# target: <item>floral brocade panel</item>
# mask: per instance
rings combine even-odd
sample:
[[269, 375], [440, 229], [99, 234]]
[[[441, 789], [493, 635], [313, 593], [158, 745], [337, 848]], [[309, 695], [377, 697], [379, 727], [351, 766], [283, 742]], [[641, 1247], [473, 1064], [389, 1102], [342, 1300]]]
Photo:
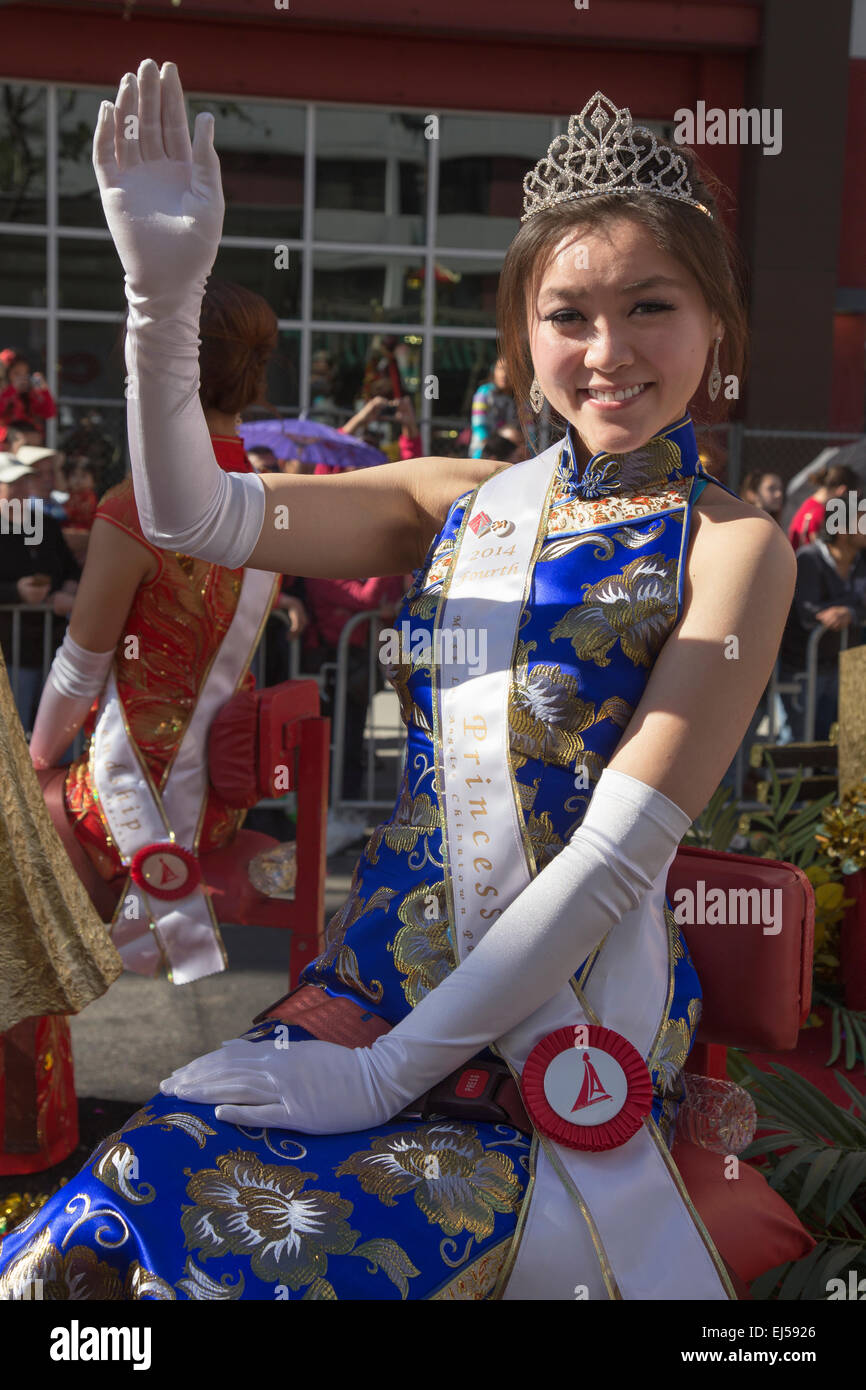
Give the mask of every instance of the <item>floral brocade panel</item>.
[[[158, 1095], [97, 1147], [84, 1169], [28, 1220], [0, 1242], [0, 1300], [31, 1297], [38, 1280], [42, 1300], [258, 1301], [484, 1299], [491, 1296], [529, 1179], [530, 1141], [511, 1127], [441, 1121], [393, 1121], [361, 1134], [308, 1136], [234, 1126], [215, 1120], [212, 1108]], [[266, 1048], [274, 1045], [273, 1030], [283, 1025], [269, 1024], [253, 1029], [246, 1035]], [[289, 1040], [300, 1045], [310, 1035], [292, 1026]]]

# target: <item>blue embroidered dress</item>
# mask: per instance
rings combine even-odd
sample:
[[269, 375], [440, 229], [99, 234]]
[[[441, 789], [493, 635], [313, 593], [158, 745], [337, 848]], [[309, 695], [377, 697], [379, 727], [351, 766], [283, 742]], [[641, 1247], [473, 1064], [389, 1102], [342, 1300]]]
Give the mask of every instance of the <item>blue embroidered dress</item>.
[[[21, 1297], [28, 1282], [41, 1278], [44, 1299], [486, 1299], [500, 1297], [513, 1262], [519, 1218], [534, 1162], [533, 1143], [511, 1127], [478, 1122], [394, 1120], [369, 1131], [317, 1137], [217, 1122], [211, 1107], [159, 1095], [104, 1141], [85, 1165], [38, 1213], [0, 1242], [0, 1298]], [[708, 480], [700, 465], [691, 421], [686, 416], [630, 456], [596, 455], [580, 474], [570, 433], [562, 444], [526, 602], [519, 623], [509, 701], [511, 769], [531, 872], [540, 872], [579, 825], [594, 787], [639, 702], [659, 651], [680, 617], [692, 506]], [[395, 621], [408, 624], [413, 639], [389, 671], [409, 735], [401, 792], [391, 817], [375, 829], [356, 866], [348, 899], [328, 925], [325, 950], [304, 972], [303, 982], [355, 999], [394, 1025], [454, 968], [455, 958], [446, 910], [441, 815], [435, 792], [430, 657], [436, 610], [471, 494], [455, 500]], [[672, 989], [670, 1011], [649, 1059], [655, 1091], [653, 1115], [669, 1141], [681, 1089], [681, 1076], [700, 1014], [700, 985], [668, 906]], [[509, 564], [507, 537], [482, 546], [491, 567]], [[264, 1023], [245, 1034], [269, 1047], [277, 1024]], [[300, 1042], [311, 1035], [291, 1024], [289, 1040]]]

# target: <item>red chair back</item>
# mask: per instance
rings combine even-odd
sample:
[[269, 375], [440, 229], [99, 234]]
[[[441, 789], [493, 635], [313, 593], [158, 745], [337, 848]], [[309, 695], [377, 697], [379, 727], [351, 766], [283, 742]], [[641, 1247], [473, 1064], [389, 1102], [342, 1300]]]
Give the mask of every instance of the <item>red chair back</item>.
[[[703, 989], [703, 1011], [696, 1041], [701, 1044], [720, 1044], [752, 1050], [783, 1051], [796, 1048], [798, 1031], [810, 1013], [814, 928], [814, 892], [805, 872], [791, 864], [744, 855], [681, 846], [668, 874], [667, 891], [675, 916], [684, 915], [689, 907], [693, 909], [680, 926]], [[720, 888], [724, 897], [709, 898], [718, 905], [715, 911], [706, 903], [709, 895]], [[768, 920], [772, 908], [778, 908], [779, 929]], [[721, 921], [694, 921], [695, 916], [723, 916]]]

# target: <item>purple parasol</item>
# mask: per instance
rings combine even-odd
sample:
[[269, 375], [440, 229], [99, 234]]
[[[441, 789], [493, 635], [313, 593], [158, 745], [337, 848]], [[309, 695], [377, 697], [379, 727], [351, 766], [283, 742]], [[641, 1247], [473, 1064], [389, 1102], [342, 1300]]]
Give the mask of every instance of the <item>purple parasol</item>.
[[294, 418], [274, 418], [247, 422], [240, 425], [238, 429], [246, 450], [255, 447], [270, 447], [278, 458], [299, 458], [305, 465], [323, 464], [334, 467], [351, 468], [363, 468], [388, 462], [386, 456], [379, 450], [352, 436], [341, 432], [330, 426], [310, 420]]

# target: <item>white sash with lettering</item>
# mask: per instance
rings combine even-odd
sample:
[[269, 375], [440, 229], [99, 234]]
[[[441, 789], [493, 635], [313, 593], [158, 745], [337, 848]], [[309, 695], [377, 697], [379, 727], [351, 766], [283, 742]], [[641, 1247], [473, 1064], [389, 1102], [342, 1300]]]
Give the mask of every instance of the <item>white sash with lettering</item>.
[[[210, 667], [161, 792], [156, 789], [126, 723], [113, 672], [105, 686], [91, 745], [90, 769], [100, 811], [125, 866], [130, 864], [137, 851], [149, 844], [171, 840], [196, 854], [208, 789], [207, 735], [213, 718], [239, 687], [270, 609], [277, 578], [271, 573], [245, 568], [236, 608], [228, 629]], [[226, 960], [211, 900], [202, 883], [183, 899], [165, 900], [143, 890], [128, 878], [109, 933], [128, 970], [153, 977], [164, 965], [171, 980], [178, 985], [225, 969]]]
[[[482, 484], [467, 510], [436, 620], [441, 629], [485, 630], [487, 641], [487, 672], [478, 675], [460, 660], [433, 671], [438, 690], [437, 763], [444, 783], [446, 876], [450, 920], [460, 961], [531, 880], [509, 764], [508, 703], [518, 622], [546, 524], [548, 498], [561, 443], [538, 456], [500, 471]], [[620, 1298], [638, 1300], [723, 1300], [735, 1296], [718, 1255], [697, 1216], [655, 1123], [650, 1118], [626, 1144], [603, 1153], [576, 1152], [539, 1135], [535, 1180], [503, 1298], [510, 1299]], [[642, 905], [618, 922], [600, 950], [581, 996], [572, 982], [495, 1045], [518, 1077], [534, 1044], [557, 1028], [598, 1022], [621, 1033], [647, 1058], [667, 1015], [670, 972], [668, 933], [662, 909], [671, 856]], [[470, 523], [480, 515], [514, 524], [477, 536]]]

